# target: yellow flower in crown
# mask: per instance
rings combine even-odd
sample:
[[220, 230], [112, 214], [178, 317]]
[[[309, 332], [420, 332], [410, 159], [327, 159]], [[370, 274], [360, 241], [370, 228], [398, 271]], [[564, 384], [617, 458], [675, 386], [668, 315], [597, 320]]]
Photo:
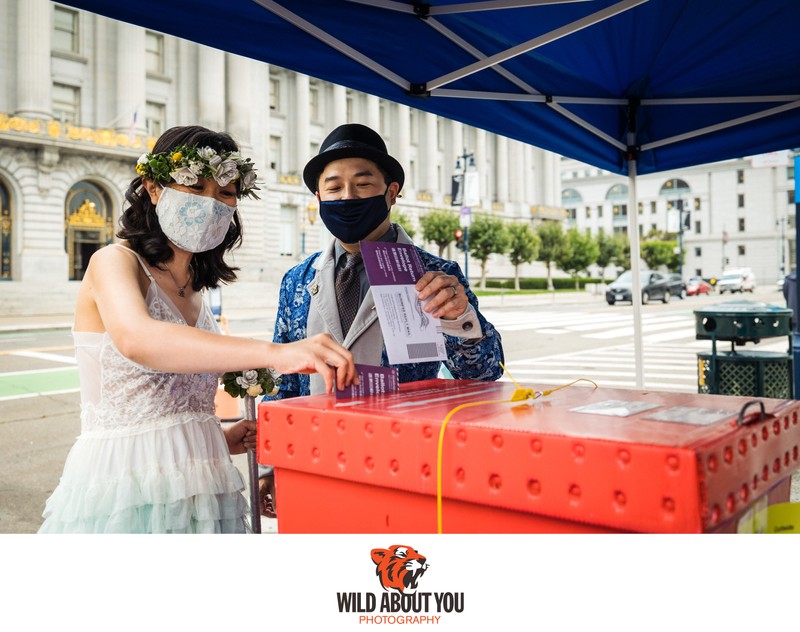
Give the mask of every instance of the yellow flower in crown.
[[183, 157], [182, 153], [178, 151], [178, 152], [173, 153], [172, 158], [172, 162], [176, 163], [180, 162]]

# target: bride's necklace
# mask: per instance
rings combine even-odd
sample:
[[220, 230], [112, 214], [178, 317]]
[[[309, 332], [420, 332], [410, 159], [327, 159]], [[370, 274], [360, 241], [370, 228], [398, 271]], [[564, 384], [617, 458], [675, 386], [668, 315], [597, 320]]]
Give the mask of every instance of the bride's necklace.
[[177, 293], [179, 297], [184, 298], [185, 296], [185, 290], [191, 281], [193, 276], [191, 267], [190, 265], [189, 271], [189, 275], [187, 281], [183, 285], [179, 284], [169, 267], [166, 267], [166, 270], [170, 276], [177, 289]]

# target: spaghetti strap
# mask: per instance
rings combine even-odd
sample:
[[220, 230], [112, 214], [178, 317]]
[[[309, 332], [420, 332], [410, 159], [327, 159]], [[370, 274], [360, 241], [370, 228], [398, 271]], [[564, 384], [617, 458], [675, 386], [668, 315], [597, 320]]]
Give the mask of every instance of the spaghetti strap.
[[140, 255], [133, 250], [127, 247], [120, 244], [111, 244], [111, 245], [128, 251], [135, 255], [140, 264], [150, 281], [156, 283], [148, 268]]

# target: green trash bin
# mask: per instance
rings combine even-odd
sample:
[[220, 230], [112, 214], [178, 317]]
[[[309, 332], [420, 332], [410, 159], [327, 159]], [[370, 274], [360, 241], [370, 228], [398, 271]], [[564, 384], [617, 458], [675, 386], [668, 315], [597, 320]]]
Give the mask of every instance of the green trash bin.
[[[792, 399], [792, 387], [791, 324], [792, 310], [763, 303], [740, 300], [726, 303], [695, 311], [696, 339], [712, 341], [712, 352], [698, 353], [698, 393], [705, 393], [744, 396], [759, 396], [786, 399]], [[762, 339], [787, 336], [787, 353], [735, 349], [748, 343], [759, 343]], [[717, 351], [717, 342], [729, 342], [731, 346], [730, 351]]]

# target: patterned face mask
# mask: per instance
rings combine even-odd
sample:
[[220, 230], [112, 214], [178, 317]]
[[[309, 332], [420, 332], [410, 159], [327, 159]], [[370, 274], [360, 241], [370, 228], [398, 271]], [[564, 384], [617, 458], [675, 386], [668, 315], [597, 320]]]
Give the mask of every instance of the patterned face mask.
[[209, 251], [217, 247], [224, 239], [230, 225], [236, 207], [227, 205], [212, 197], [202, 196], [165, 187], [162, 191], [156, 206], [156, 211], [162, 231], [173, 243], [184, 250], [194, 253]]

